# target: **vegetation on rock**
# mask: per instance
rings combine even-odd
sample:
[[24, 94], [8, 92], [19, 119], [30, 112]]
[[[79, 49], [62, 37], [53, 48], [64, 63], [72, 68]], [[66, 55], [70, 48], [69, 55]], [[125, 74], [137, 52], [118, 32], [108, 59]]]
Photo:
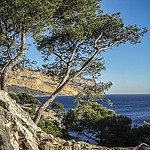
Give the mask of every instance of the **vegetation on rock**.
[[132, 127], [132, 120], [128, 117], [116, 114], [114, 111], [106, 108], [96, 102], [94, 102], [82, 100], [81, 102], [76, 105], [74, 109], [70, 110], [64, 118], [63, 123], [66, 128], [66, 132], [74, 132], [78, 134], [78, 136], [72, 138], [74, 138], [80, 140], [82, 140], [82, 136], [86, 137], [87, 141], [93, 141], [99, 145], [111, 147], [116, 147], [114, 146], [120, 147], [135, 146], [143, 142], [149, 144], [150, 144], [150, 124], [146, 123], [144, 125], [140, 126], [136, 126]]
[[63, 135], [62, 131], [63, 129], [59, 127], [59, 126], [58, 122], [49, 120], [47, 119], [42, 119], [44, 118], [40, 119], [40, 123], [39, 121], [38, 125], [42, 130], [48, 134], [51, 134], [55, 136], [56, 137], [62, 137]]
[[[36, 107], [37, 108], [42, 105], [41, 104], [39, 100], [35, 99], [32, 95], [26, 93], [22, 93], [15, 95], [17, 94], [9, 93], [9, 95], [12, 99], [16, 100], [16, 102], [22, 106], [23, 110], [24, 110], [29, 113], [30, 117], [33, 119], [35, 115], [36, 111]], [[52, 120], [41, 118], [39, 123], [38, 125], [42, 130], [48, 134], [51, 134], [55, 136], [56, 138], [56, 136], [61, 137], [63, 137], [63, 129], [64, 128], [60, 127], [60, 121], [54, 120], [54, 121]], [[63, 117], [62, 114], [64, 115], [65, 110], [62, 104], [55, 102], [57, 103], [53, 103], [52, 106], [47, 109], [46, 111], [49, 112], [49, 109], [52, 107], [55, 112], [56, 112], [55, 117], [59, 120]], [[30, 104], [30, 106], [26, 107], [27, 105], [25, 104]]]
[[[53, 103], [49, 109], [53, 109], [56, 113], [55, 117], [58, 117], [59, 121], [56, 120], [54, 121], [47, 119], [41, 118], [38, 126], [46, 133], [54, 135], [55, 137], [59, 137], [67, 139], [71, 139], [82, 140], [83, 135], [89, 141], [94, 141], [98, 145], [110, 147], [120, 147], [135, 146], [141, 143], [145, 143], [150, 144], [150, 124], [146, 122], [141, 126], [136, 125], [132, 126], [132, 120], [128, 117], [116, 114], [113, 110], [109, 109], [98, 103], [93, 101], [87, 100], [80, 100], [77, 104], [74, 109], [70, 110], [65, 115], [65, 110], [63, 105], [58, 102]], [[27, 104], [33, 104], [29, 107], [33, 109], [22, 108], [29, 113], [32, 119], [33, 119], [36, 111], [35, 106], [39, 106], [42, 104], [32, 96], [25, 93], [16, 95], [14, 94], [10, 94], [10, 97], [16, 100], [20, 105]], [[78, 133], [74, 137], [71, 132]]]

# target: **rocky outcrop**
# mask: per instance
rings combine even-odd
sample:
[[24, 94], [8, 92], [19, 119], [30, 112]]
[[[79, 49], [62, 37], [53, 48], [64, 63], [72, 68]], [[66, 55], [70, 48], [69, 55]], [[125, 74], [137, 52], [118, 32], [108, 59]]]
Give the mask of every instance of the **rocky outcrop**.
[[129, 149], [131, 150], [146, 149], [144, 150], [149, 149], [148, 145], [144, 144], [141, 144], [140, 146], [132, 148], [110, 148], [92, 145], [82, 141], [77, 142], [73, 140], [69, 141], [63, 140], [65, 139], [56, 138], [52, 135], [49, 135], [43, 132], [40, 128], [36, 126], [30, 117], [27, 112], [23, 111], [23, 109], [13, 100], [9, 97], [8, 93], [4, 92], [5, 91], [0, 91], [0, 150], [105, 150], [109, 149], [114, 150], [125, 150]]
[[41, 129], [36, 126], [28, 114], [29, 113], [24, 112], [22, 108], [17, 104], [16, 104], [15, 100], [10, 99], [9, 95], [5, 92], [4, 91], [0, 91], [0, 134], [1, 144], [0, 148], [3, 150], [18, 150], [22, 148], [23, 149], [38, 149], [37, 137], [36, 132], [41, 131]]
[[[19, 69], [14, 72], [12, 72], [9, 74], [9, 78], [7, 83], [9, 92], [12, 92], [17, 94], [21, 92], [23, 93], [23, 92], [34, 95], [35, 96], [44, 96], [50, 95], [50, 93], [54, 92], [58, 84], [58, 80], [57, 77], [54, 77], [48, 76], [44, 74], [40, 71], [33, 71], [28, 68], [24, 67]], [[85, 83], [90, 85], [93, 84], [93, 80], [80, 78], [78, 78], [74, 80], [61, 91], [60, 95], [71, 96], [76, 95], [82, 88], [82, 87]]]

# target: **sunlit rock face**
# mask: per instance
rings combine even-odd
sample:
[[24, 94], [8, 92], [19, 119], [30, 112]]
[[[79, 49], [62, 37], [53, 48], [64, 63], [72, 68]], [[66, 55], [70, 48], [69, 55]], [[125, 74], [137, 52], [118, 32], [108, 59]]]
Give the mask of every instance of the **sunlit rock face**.
[[34, 150], [38, 149], [37, 136], [35, 133], [38, 131], [41, 131], [41, 129], [36, 126], [28, 114], [24, 111], [22, 109], [16, 102], [9, 97], [8, 93], [4, 92], [5, 91], [0, 91], [0, 135], [1, 145], [1, 149], [6, 150], [19, 150], [19, 148], [23, 148], [36, 149]]
[[[54, 92], [54, 91], [58, 85], [58, 78], [56, 77], [47, 76], [40, 71], [34, 71], [29, 69], [29, 68], [24, 67], [22, 68], [17, 70], [13, 72], [10, 72], [9, 77], [7, 84], [8, 84], [8, 88], [9, 92], [17, 93], [17, 94], [21, 92], [23, 93], [23, 92], [37, 96], [49, 96], [50, 94], [50, 93]], [[90, 79], [79, 78], [79, 77], [72, 81], [67, 85], [64, 88], [60, 93], [60, 95], [71, 96], [76, 95], [82, 88], [85, 84], [91, 85], [94, 84], [94, 81]]]

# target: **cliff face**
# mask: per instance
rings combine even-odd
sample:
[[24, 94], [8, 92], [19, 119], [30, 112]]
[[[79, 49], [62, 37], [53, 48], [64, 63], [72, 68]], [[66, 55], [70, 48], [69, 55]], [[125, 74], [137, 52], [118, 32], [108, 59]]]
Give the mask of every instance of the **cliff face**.
[[[45, 75], [41, 72], [31, 71], [27, 68], [22, 68], [24, 69], [20, 69], [14, 74], [15, 73], [11, 72], [8, 80], [8, 86], [9, 92], [19, 93], [24, 92], [35, 95], [49, 95], [52, 91], [53, 93], [58, 84], [58, 80], [55, 76], [55, 78], [53, 78], [50, 76]], [[87, 79], [77, 78], [68, 85], [61, 91], [60, 95], [72, 96], [75, 95], [81, 90], [84, 83], [91, 84], [93, 84], [93, 81], [89, 79]]]
[[129, 150], [127, 149], [134, 150], [141, 150], [139, 149], [145, 150], [150, 148], [148, 146], [143, 144], [139, 146], [132, 148], [110, 148], [92, 145], [82, 141], [78, 142], [77, 142], [73, 140], [67, 141], [63, 139], [57, 138], [59, 137], [55, 138], [53, 135], [49, 135], [43, 132], [40, 128], [36, 126], [30, 117], [27, 112], [23, 111], [23, 109], [17, 104], [16, 104], [15, 100], [12, 100], [6, 92], [0, 90], [0, 150], [52, 150], [105, 150], [117, 150]]

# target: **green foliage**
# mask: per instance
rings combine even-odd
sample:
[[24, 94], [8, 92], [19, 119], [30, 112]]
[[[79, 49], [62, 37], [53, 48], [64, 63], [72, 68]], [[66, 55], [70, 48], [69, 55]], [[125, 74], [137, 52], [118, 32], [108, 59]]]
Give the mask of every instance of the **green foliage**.
[[51, 107], [56, 113], [56, 116], [59, 118], [63, 117], [65, 115], [65, 111], [66, 111], [64, 108], [63, 104], [62, 104], [58, 102], [54, 102]]
[[45, 119], [41, 119], [38, 124], [39, 127], [45, 132], [49, 134], [51, 134], [55, 136], [55, 137], [59, 136], [60, 138], [62, 135], [62, 128], [59, 127], [57, 122], [52, 121]]
[[95, 83], [95, 85], [85, 85], [83, 88], [76, 96], [75, 102], [81, 101], [84, 100], [97, 101], [101, 100], [102, 101], [106, 101], [110, 106], [112, 105], [111, 101], [107, 98], [105, 96], [106, 93], [105, 92], [106, 90], [107, 92], [112, 85], [112, 82], [109, 82], [105, 83], [101, 82], [99, 83]]
[[9, 93], [9, 95], [12, 99], [16, 100], [17, 103], [21, 102], [20, 101], [19, 97], [15, 94], [11, 93]]
[[42, 105], [41, 104], [40, 101], [34, 98], [33, 96], [26, 93], [21, 93], [17, 95], [15, 94], [9, 93], [10, 97], [15, 100], [16, 100], [16, 102], [22, 105], [27, 104], [31, 104], [30, 108], [28, 109], [29, 108], [24, 108], [22, 109], [29, 113], [30, 116], [33, 120], [36, 110], [35, 109], [37, 105], [38, 107]]
[[[81, 102], [76, 105], [74, 109], [70, 110], [64, 118], [63, 122], [66, 128], [66, 132], [75, 132], [79, 135], [85, 136], [88, 140], [92, 140], [96, 142], [98, 146], [99, 145], [111, 147], [118, 146], [122, 147], [131, 146], [136, 146], [141, 143], [143, 142], [149, 144], [150, 144], [150, 125], [147, 123], [141, 126], [136, 126], [132, 127], [132, 120], [129, 118], [125, 116], [115, 114], [115, 112], [104, 107], [96, 102], [94, 102], [82, 100]], [[83, 140], [79, 138], [82, 136], [75, 136], [77, 137], [72, 137], [80, 140]]]
[[2, 28], [7, 30], [5, 30], [1, 33], [5, 33], [4, 32], [8, 33], [11, 31], [19, 32], [23, 30], [22, 29], [23, 27], [25, 31], [29, 31], [35, 32], [38, 28], [38, 32], [43, 29], [39, 27], [43, 27], [47, 25], [48, 25], [48, 21], [50, 21], [53, 15], [53, 8], [58, 7], [61, 1], [60, 1], [57, 3], [50, 0], [27, 0], [29, 1], [24, 0], [20, 1], [16, 0], [10, 1], [4, 0], [0, 2], [1, 9], [0, 10], [0, 15], [2, 19], [1, 25], [2, 25], [5, 27], [6, 24], [3, 23], [7, 22], [8, 28]]
[[[92, 134], [90, 136], [92, 140], [96, 141], [98, 143], [100, 137], [96, 134], [100, 134], [104, 130], [105, 132], [106, 125], [105, 121], [108, 119], [109, 120], [114, 117], [115, 117], [115, 112], [104, 107], [96, 102], [86, 101], [83, 100], [75, 106], [75, 108], [69, 111], [65, 117], [63, 121], [63, 122], [66, 127], [67, 131], [71, 131], [76, 132], [79, 134], [88, 136], [88, 134]], [[100, 129], [100, 133], [97, 133], [96, 128]], [[99, 123], [97, 123], [101, 121], [101, 126], [99, 126]]]
[[[48, 26], [54, 21], [53, 16], [54, 8], [58, 8], [61, 4], [61, 0], [57, 1], [58, 2], [51, 0], [27, 0], [29, 1], [24, 0], [18, 1], [20, 0], [1, 0], [0, 3], [0, 56], [0, 71], [4, 71], [4, 66], [9, 68], [9, 70], [16, 66], [16, 64], [30, 67], [32, 66], [30, 61], [26, 58], [24, 54], [25, 52], [28, 48], [26, 45], [26, 36], [36, 37], [36, 34], [41, 34], [42, 31], [45, 31]], [[8, 74], [4, 76], [7, 78], [9, 72], [6, 72], [7, 68], [4, 73]], [[33, 61], [33, 65], [35, 65]], [[5, 90], [7, 91], [6, 87]], [[23, 59], [22, 61], [20, 60]]]
[[28, 112], [32, 120], [34, 119], [35, 112], [36, 112], [35, 108], [32, 107], [31, 109], [25, 108], [22, 109], [27, 112]]
[[148, 123], [144, 121], [144, 124], [141, 126], [134, 126], [133, 130], [132, 131], [133, 143], [134, 145], [138, 145], [142, 143], [148, 143], [146, 144], [150, 145], [150, 123]]
[[[25, 104], [31, 104], [33, 105], [29, 108], [23, 108], [24, 111], [28, 112], [31, 118], [34, 119], [34, 116], [36, 112], [35, 107], [36, 106], [41, 106], [41, 103], [31, 95], [25, 93], [21, 93], [17, 95], [15, 94], [9, 93], [10, 97], [15, 100], [16, 100], [16, 102], [22, 105]], [[42, 118], [39, 123], [38, 126], [45, 132], [49, 134], [51, 134], [55, 136], [55, 137], [57, 136], [62, 137], [63, 135], [63, 129], [59, 127], [59, 123], [55, 121], [51, 121], [47, 119], [44, 119]], [[60, 118], [62, 118], [62, 115], [61, 114], [63, 114], [65, 110], [62, 104], [57, 102], [52, 105], [52, 106], [54, 110], [58, 113], [61, 112], [59, 115]]]
[[[104, 14], [100, 7], [101, 0], [81, 0], [67, 1], [63, 0], [64, 5], [60, 6], [54, 13], [54, 18], [56, 19], [52, 26], [49, 30], [49, 34], [46, 33], [45, 36], [41, 36], [36, 39], [38, 49], [41, 53], [45, 61], [48, 61], [47, 64], [43, 65], [43, 71], [53, 76], [57, 75], [62, 83], [66, 83], [70, 81], [80, 75], [85, 76], [92, 76], [95, 81], [101, 75], [101, 71], [105, 70], [104, 63], [104, 59], [101, 55], [101, 52], [111, 48], [114, 46], [118, 46], [125, 43], [130, 42], [131, 44], [135, 44], [140, 43], [141, 39], [139, 38], [147, 32], [146, 28], [141, 29], [134, 25], [135, 26], [130, 25], [126, 26], [123, 21], [119, 13], [115, 13], [111, 15], [107, 14]], [[104, 84], [101, 82], [91, 86], [92, 87], [85, 87], [86, 91], [90, 92], [90, 96], [93, 94], [97, 96], [105, 94], [105, 91], [109, 89], [112, 84], [111, 82]], [[48, 62], [52, 59], [53, 61]]]
[[100, 133], [95, 136], [100, 139], [98, 143], [98, 145], [103, 145], [112, 147], [113, 146], [121, 146], [123, 147], [129, 145], [131, 138], [131, 133], [132, 121], [131, 119], [121, 115], [115, 115], [115, 116], [111, 118], [109, 117], [104, 118], [104, 119], [97, 122], [97, 127], [94, 129], [100, 131], [98, 132]]
[[36, 99], [31, 95], [25, 93], [21, 93], [16, 96], [18, 96], [20, 100], [19, 103], [22, 104], [31, 104], [39, 106], [41, 106], [41, 105], [40, 101]]
[[[38, 124], [38, 125], [42, 130], [49, 134], [51, 134], [55, 136], [56, 138], [56, 136], [61, 137], [63, 137], [67, 134], [65, 133], [64, 132], [64, 131], [62, 127], [60, 127], [60, 122], [56, 121], [58, 120], [52, 121], [47, 119], [41, 118]], [[64, 118], [62, 117], [66, 114], [64, 113], [65, 111], [63, 104], [62, 104], [58, 102], [54, 102], [51, 107], [48, 108], [50, 109], [52, 108], [56, 113], [55, 117], [57, 117], [59, 119]]]
[[33, 97], [32, 95], [25, 93], [21, 93], [17, 95], [12, 93], [9, 93], [9, 94], [12, 99], [16, 100], [16, 102], [22, 105], [25, 104], [31, 104], [39, 106], [41, 106], [41, 102]]
[[[22, 105], [25, 104], [34, 104], [30, 107], [32, 108], [23, 108], [24, 111], [28, 112], [31, 118], [34, 119], [34, 116], [36, 112], [35, 107], [36, 106], [41, 106], [41, 103], [31, 95], [24, 93], [18, 94], [18, 95], [10, 93], [9, 92], [10, 97], [15, 100], [16, 100], [16, 102]], [[45, 132], [49, 134], [51, 134], [55, 136], [61, 137], [66, 134], [64, 132], [63, 134], [63, 129], [59, 127], [59, 123], [57, 121], [53, 121], [46, 119], [44, 119], [42, 118], [39, 123], [38, 126]], [[54, 111], [56, 111], [57, 114], [56, 117], [62, 118], [62, 116], [61, 114], [65, 115], [64, 114], [65, 110], [63, 105], [60, 103], [57, 102], [53, 103], [52, 107]], [[49, 108], [50, 110], [50, 107]]]

